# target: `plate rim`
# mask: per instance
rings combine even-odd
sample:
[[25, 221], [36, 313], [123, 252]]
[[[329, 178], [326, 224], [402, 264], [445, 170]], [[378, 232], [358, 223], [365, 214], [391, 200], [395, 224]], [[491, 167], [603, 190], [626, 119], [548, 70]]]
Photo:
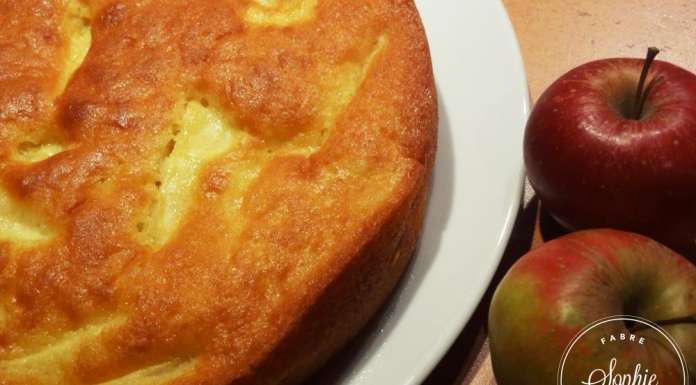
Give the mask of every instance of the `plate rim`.
[[[441, 361], [470, 321], [474, 313], [478, 308], [491, 285], [495, 274], [499, 268], [504, 253], [511, 236], [519, 210], [522, 205], [523, 195], [525, 186], [526, 174], [524, 162], [521, 158], [517, 167], [515, 179], [517, 179], [511, 200], [508, 204], [506, 217], [493, 252], [496, 256], [494, 259], [496, 263], [487, 266], [485, 280], [487, 284], [480, 287], [476, 295], [478, 305], [463, 312], [457, 322], [459, 328], [453, 328], [443, 334], [434, 351], [429, 357], [428, 362], [423, 364], [423, 369], [407, 385], [423, 383]], [[519, 41], [510, 16], [501, 0], [495, 0], [496, 6], [503, 17], [505, 22], [505, 32], [509, 37], [513, 47], [512, 54], [515, 58], [515, 65], [521, 69], [521, 77], [517, 79], [527, 91], [521, 95], [523, 116], [528, 117], [531, 111], [532, 105], [525, 65]], [[524, 127], [520, 127], [521, 135], [523, 135]]]
[[[413, 385], [423, 383], [441, 361], [470, 321], [475, 311], [481, 306], [481, 302], [492, 283], [495, 274], [499, 268], [506, 247], [511, 237], [517, 216], [522, 203], [526, 177], [523, 159], [521, 157], [511, 180], [515, 180], [514, 187], [510, 192], [504, 223], [499, 232], [496, 244], [492, 251], [494, 256], [485, 268], [485, 284], [480, 286], [475, 293], [471, 293], [477, 300], [477, 305], [460, 312], [458, 317], [455, 321], [456, 326], [440, 333], [439, 340], [433, 343], [432, 351], [422, 363], [420, 369], [414, 367], [412, 378], [404, 385]], [[502, 18], [505, 25], [504, 32], [508, 37], [507, 42], [512, 45], [511, 57], [514, 57], [516, 67], [520, 69], [520, 76], [516, 78], [520, 88], [527, 91], [518, 96], [522, 105], [521, 113], [524, 118], [528, 117], [532, 106], [525, 66], [518, 38], [508, 12], [501, 0], [496, 0], [495, 5], [497, 12]], [[519, 127], [521, 137], [523, 136], [524, 126]], [[350, 381], [348, 385], [354, 385]]]

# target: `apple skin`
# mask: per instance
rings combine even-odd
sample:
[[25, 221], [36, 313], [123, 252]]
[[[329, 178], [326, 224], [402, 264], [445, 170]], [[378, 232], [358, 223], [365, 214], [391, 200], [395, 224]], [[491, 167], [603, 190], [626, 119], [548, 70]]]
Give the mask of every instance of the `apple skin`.
[[643, 113], [639, 120], [628, 119], [644, 60], [636, 59], [606, 59], [585, 64], [566, 73], [546, 90], [535, 105], [527, 124], [524, 141], [524, 156], [530, 182], [546, 208], [559, 223], [571, 230], [594, 228], [614, 228], [641, 233], [687, 255], [696, 255], [696, 75], [674, 65], [660, 61], [654, 61], [647, 80], [659, 79], [647, 96]]
[[[489, 312], [489, 330], [491, 358], [498, 385], [556, 385], [557, 370], [565, 348], [579, 331], [593, 322], [605, 317], [620, 315], [640, 316], [656, 322], [678, 318], [696, 314], [696, 266], [683, 257], [654, 241], [640, 235], [614, 230], [587, 230], [564, 236], [534, 249], [517, 261], [501, 282], [494, 295]], [[648, 352], [649, 360], [645, 359], [646, 351], [635, 345], [618, 344], [593, 351], [591, 346], [578, 347], [576, 354], [566, 362], [571, 383], [580, 384], [592, 368], [606, 368], [611, 356], [626, 364], [639, 360], [654, 371], [662, 370], [661, 384], [681, 384], [681, 378], [666, 378], [664, 373], [675, 365], [674, 357], [665, 351], [656, 352], [654, 344]], [[696, 324], [684, 323], [663, 327], [677, 342], [685, 356], [691, 373], [696, 375]], [[629, 333], [623, 324], [614, 323], [611, 330], [597, 330], [598, 333]], [[634, 332], [649, 337], [655, 332], [648, 330]]]

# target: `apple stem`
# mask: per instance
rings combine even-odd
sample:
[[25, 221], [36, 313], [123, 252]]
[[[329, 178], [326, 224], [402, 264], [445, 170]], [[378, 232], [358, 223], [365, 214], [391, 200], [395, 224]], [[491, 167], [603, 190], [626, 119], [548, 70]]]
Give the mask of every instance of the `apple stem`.
[[[654, 322], [659, 326], [667, 326], [681, 324], [696, 324], [696, 314], [690, 316], [682, 317]], [[648, 326], [641, 324], [637, 324], [629, 329], [632, 332], [638, 331], [649, 328]]]
[[655, 58], [660, 52], [658, 48], [654, 47], [648, 47], [647, 53], [642, 70], [635, 96], [632, 116], [634, 120], [639, 120], [642, 114], [645, 101], [647, 95], [645, 87], [645, 84], [649, 70]]

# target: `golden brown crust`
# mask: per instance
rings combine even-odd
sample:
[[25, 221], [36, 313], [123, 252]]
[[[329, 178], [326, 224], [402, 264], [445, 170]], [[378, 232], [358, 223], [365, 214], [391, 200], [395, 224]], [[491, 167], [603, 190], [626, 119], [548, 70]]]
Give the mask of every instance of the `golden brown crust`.
[[71, 1], [0, 0], [0, 197], [11, 204], [0, 216], [0, 384], [189, 384], [257, 384], [294, 383], [305, 377], [356, 332], [381, 304], [405, 268], [420, 229], [435, 147], [437, 110], [428, 47], [412, 0], [313, 0], [88, 1], [91, 48], [63, 90], [60, 82], [74, 43], [65, 27]]
[[321, 296], [296, 323], [295, 326], [273, 353], [267, 357], [249, 377], [241, 379], [238, 384], [266, 384], [273, 383], [292, 384], [299, 383], [322, 364], [366, 323], [384, 301], [386, 296], [394, 287], [409, 261], [416, 244], [423, 217], [427, 194], [427, 184], [423, 184], [420, 192], [410, 200], [404, 201], [391, 218], [382, 228], [374, 239], [364, 247], [324, 291]]

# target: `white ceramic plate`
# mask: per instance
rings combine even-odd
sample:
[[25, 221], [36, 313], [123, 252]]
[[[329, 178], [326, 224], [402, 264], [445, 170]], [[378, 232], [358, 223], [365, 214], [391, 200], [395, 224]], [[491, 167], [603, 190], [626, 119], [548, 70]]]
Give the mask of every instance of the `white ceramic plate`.
[[432, 192], [424, 232], [416, 258], [396, 294], [373, 327], [359, 342], [340, 372], [338, 383], [346, 385], [408, 385], [420, 383], [444, 354], [475, 310], [498, 264], [511, 230], [521, 197], [523, 176], [522, 135], [529, 107], [528, 92], [522, 61], [512, 28], [501, 2], [489, 0], [416, 0], [424, 21], [431, 47], [440, 103], [439, 145]]

